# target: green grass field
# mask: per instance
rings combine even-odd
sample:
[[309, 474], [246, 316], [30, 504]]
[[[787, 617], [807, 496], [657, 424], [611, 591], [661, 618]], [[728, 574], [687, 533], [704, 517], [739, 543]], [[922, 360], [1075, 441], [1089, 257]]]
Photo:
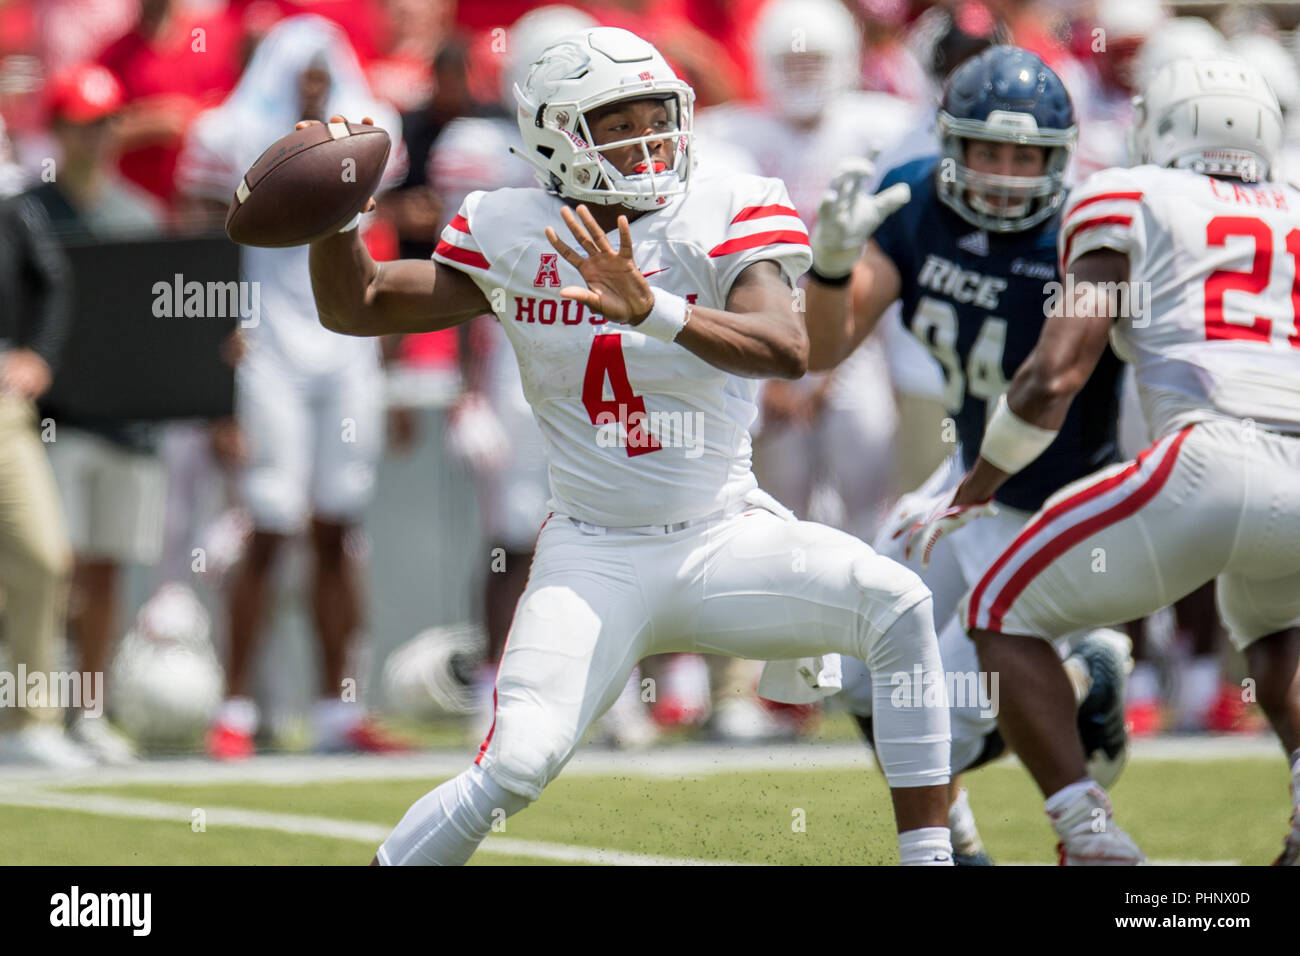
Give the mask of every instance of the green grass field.
[[[667, 780], [637, 772], [563, 775], [532, 808], [506, 821], [504, 831], [492, 834], [473, 862], [479, 865], [602, 862], [592, 851], [688, 860], [767, 864], [884, 864], [897, 860], [890, 807], [883, 779], [872, 769], [784, 769], [714, 772]], [[55, 794], [63, 806], [20, 806], [0, 792], [0, 864], [357, 864], [367, 862], [381, 837], [435, 779], [321, 781], [283, 785], [263, 783], [134, 783], [117, 786], [64, 786], [41, 782], [40, 794]], [[1287, 776], [1281, 758], [1251, 757], [1197, 760], [1151, 759], [1133, 761], [1112, 793], [1119, 819], [1153, 860], [1270, 863], [1287, 828]], [[1031, 781], [1017, 765], [1002, 762], [967, 776], [971, 801], [989, 851], [999, 862], [1052, 863], [1054, 839]], [[112, 815], [72, 808], [107, 796], [116, 799]], [[206, 827], [195, 833], [195, 810], [201, 810]], [[120, 815], [139, 808], [158, 819]], [[634, 856], [608, 862], [639, 862]]]

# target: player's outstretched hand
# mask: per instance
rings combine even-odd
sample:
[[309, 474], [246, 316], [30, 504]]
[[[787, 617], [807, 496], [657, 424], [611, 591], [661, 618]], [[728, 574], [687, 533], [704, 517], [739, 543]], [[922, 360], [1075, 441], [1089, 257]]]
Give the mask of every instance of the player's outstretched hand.
[[561, 240], [553, 228], [546, 227], [546, 238], [561, 256], [581, 273], [587, 287], [567, 286], [560, 290], [560, 296], [578, 301], [594, 312], [602, 315], [608, 320], [635, 326], [646, 318], [654, 305], [653, 291], [635, 264], [629, 224], [625, 216], [617, 218], [621, 246], [616, 252], [585, 205], [578, 205], [576, 214], [566, 206], [561, 209], [561, 217], [577, 242], [587, 254], [585, 258]]
[[911, 561], [914, 555], [919, 555], [922, 568], [928, 568], [934, 547], [942, 536], [952, 533], [980, 517], [997, 515], [998, 511], [992, 501], [963, 505], [954, 504], [951, 498], [945, 498], [925, 516], [901, 528], [894, 534], [895, 538], [906, 534], [905, 560]]
[[[320, 120], [303, 120], [296, 123], [294, 128], [295, 130], [302, 129], [311, 125], [322, 125]], [[362, 212], [367, 213], [371, 212], [376, 208], [377, 203], [373, 195], [368, 201]], [[329, 123], [342, 123], [347, 122], [346, 118], [336, 113], [329, 118]], [[365, 125], [375, 126], [374, 118], [366, 116], [362, 118], [361, 123]]]
[[868, 185], [876, 169], [870, 160], [858, 157], [843, 161], [838, 168], [819, 205], [816, 222], [810, 238], [814, 259], [814, 268], [818, 274], [832, 279], [847, 276], [861, 254], [866, 242], [887, 217], [910, 200], [910, 187], [905, 183], [898, 183], [877, 194], [868, 191]]

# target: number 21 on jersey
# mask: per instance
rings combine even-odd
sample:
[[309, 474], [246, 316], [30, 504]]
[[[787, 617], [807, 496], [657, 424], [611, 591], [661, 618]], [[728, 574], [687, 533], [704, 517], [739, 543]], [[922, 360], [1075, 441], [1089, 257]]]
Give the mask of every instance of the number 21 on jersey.
[[[1216, 216], [1207, 223], [1206, 240], [1208, 247], [1223, 247], [1231, 237], [1245, 237], [1254, 240], [1254, 250], [1251, 270], [1247, 272], [1219, 269], [1208, 275], [1204, 287], [1206, 340], [1234, 339], [1270, 343], [1273, 338], [1273, 323], [1269, 318], [1256, 315], [1250, 325], [1226, 321], [1224, 314], [1224, 298], [1227, 291], [1237, 291], [1259, 296], [1270, 285], [1274, 247], [1274, 235], [1268, 224], [1256, 217]], [[1300, 348], [1300, 229], [1293, 228], [1285, 236], [1284, 247], [1291, 260], [1292, 272], [1290, 295], [1292, 310], [1292, 326], [1286, 337], [1291, 347]]]

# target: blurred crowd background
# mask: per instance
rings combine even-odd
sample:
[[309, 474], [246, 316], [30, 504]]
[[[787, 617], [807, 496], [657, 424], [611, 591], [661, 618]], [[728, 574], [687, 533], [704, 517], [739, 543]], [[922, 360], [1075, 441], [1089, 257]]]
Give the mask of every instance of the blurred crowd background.
[[[926, 133], [946, 74], [990, 43], [1013, 43], [1037, 52], [1070, 88], [1081, 130], [1071, 177], [1125, 162], [1130, 97], [1143, 74], [1171, 57], [1232, 50], [1263, 69], [1294, 129], [1300, 97], [1300, 4], [1013, 0], [595, 0], [562, 6], [504, 0], [0, 0], [0, 299], [9, 315], [0, 324], [0, 573], [8, 660], [110, 674], [108, 709], [126, 736], [73, 714], [0, 714], [0, 759], [66, 766], [132, 760], [140, 747], [205, 746], [217, 759], [243, 758], [259, 746], [384, 751], [405, 745], [370, 714], [450, 721], [472, 739], [491, 722], [491, 680], [545, 506], [545, 463], [503, 338], [488, 318], [457, 330], [371, 344], [316, 328], [304, 250], [234, 251], [219, 229], [241, 171], [300, 117], [371, 114], [396, 141], [378, 207], [362, 228], [375, 258], [427, 257], [468, 191], [531, 184], [531, 170], [508, 153], [515, 119], [511, 89], [550, 38], [588, 23], [624, 27], [649, 38], [696, 90], [699, 159], [784, 178], [803, 218], [812, 216], [833, 162], [851, 149], [886, 160]], [[765, 387], [754, 452], [761, 483], [801, 514], [871, 538], [890, 504], [951, 453], [937, 365], [895, 322], [834, 375]], [[600, 729], [612, 744], [639, 748], [666, 734], [701, 733], [741, 742], [814, 733], [821, 710], [775, 706], [756, 698], [757, 665], [679, 656], [646, 662]], [[1259, 730], [1206, 592], [1131, 629], [1140, 662], [1129, 684], [1134, 732]], [[260, 322], [236, 321], [154, 354], [136, 329], [127, 282], [147, 291], [181, 271], [170, 257], [259, 285]], [[188, 406], [139, 368], [193, 361], [218, 383]], [[90, 405], [73, 401], [73, 374], [97, 378]], [[137, 391], [136, 411], [94, 413]], [[1126, 453], [1146, 444], [1130, 413]]]

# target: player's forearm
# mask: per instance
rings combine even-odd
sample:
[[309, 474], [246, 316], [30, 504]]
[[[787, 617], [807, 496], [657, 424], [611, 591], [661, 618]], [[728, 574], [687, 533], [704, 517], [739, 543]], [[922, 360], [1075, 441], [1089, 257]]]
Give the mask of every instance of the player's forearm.
[[827, 284], [810, 277], [805, 288], [805, 321], [809, 343], [809, 371], [824, 371], [836, 367], [853, 351], [853, 322], [851, 288], [849, 283]]
[[802, 323], [787, 312], [735, 312], [697, 307], [693, 309], [688, 323], [674, 341], [720, 370], [743, 377], [797, 379], [804, 375], [808, 367], [808, 337]]
[[1012, 475], [1027, 466], [1048, 447], [1063, 424], [1071, 403], [1086, 379], [1080, 380], [1075, 368], [1052, 370], [1032, 354], [1017, 372], [1005, 396], [1005, 407], [1000, 403], [990, 410], [990, 419], [977, 461], [956, 492], [953, 504], [965, 505], [988, 501]]
[[382, 334], [364, 331], [369, 323], [367, 314], [371, 284], [378, 272], [378, 267], [359, 238], [359, 230], [353, 229], [315, 242], [310, 245], [309, 263], [313, 292], [320, 322], [326, 328], [337, 333], [353, 335]]
[[376, 336], [434, 331], [451, 327], [483, 311], [486, 307], [468, 310], [460, 308], [461, 290], [435, 290], [438, 270], [432, 261], [406, 260], [378, 263], [372, 259], [355, 230], [312, 242], [309, 259], [313, 290], [321, 324], [332, 331], [353, 336]]

